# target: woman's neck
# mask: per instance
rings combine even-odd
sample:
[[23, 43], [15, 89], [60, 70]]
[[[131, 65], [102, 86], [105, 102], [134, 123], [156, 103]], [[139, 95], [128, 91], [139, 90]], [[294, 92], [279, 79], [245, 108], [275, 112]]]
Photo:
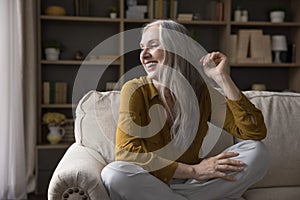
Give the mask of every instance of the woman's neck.
[[170, 89], [165, 87], [158, 82], [154, 80], [153, 79], [153, 84], [157, 91], [159, 95], [166, 107], [168, 111], [167, 112], [167, 121], [170, 127], [173, 125], [173, 112], [175, 101], [173, 98], [171, 93], [172, 93]]
[[160, 96], [164, 96], [166, 100], [170, 100], [174, 101], [172, 99], [171, 90], [169, 88], [165, 87], [158, 82], [154, 80], [153, 79], [153, 84], [157, 91]]

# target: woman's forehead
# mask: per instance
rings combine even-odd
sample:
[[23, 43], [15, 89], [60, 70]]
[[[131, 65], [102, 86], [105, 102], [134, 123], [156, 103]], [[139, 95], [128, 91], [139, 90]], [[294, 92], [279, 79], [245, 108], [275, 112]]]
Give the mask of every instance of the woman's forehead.
[[142, 36], [141, 42], [142, 44], [146, 43], [151, 40], [159, 40], [159, 26], [157, 25], [152, 25], [154, 26], [147, 27], [143, 33]]

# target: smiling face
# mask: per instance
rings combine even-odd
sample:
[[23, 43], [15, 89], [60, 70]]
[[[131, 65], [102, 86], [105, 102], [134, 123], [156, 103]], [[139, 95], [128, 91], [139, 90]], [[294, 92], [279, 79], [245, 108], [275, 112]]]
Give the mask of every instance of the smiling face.
[[141, 49], [140, 58], [141, 64], [142, 64], [150, 79], [158, 80], [159, 71], [163, 66], [164, 56], [164, 52], [161, 45], [159, 37], [159, 27], [158, 25], [154, 25], [149, 27], [144, 31], [140, 44]]

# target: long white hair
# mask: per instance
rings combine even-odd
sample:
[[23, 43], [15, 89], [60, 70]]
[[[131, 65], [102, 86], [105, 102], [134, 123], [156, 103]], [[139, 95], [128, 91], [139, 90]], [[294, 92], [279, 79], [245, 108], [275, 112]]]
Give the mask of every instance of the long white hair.
[[[144, 32], [150, 27], [155, 25], [159, 27], [159, 37], [160, 43], [164, 52], [164, 65], [157, 81], [164, 87], [159, 87], [159, 94], [172, 120], [171, 134], [171, 138], [175, 140], [175, 145], [186, 150], [190, 145], [197, 133], [200, 118], [199, 103], [198, 101], [201, 93], [201, 89], [205, 83], [204, 79], [205, 77], [199, 62], [201, 57], [205, 55], [206, 51], [195, 41], [190, 37], [186, 28], [182, 25], [171, 20], [158, 20], [146, 25], [143, 30]], [[174, 107], [170, 108], [167, 103], [165, 96], [166, 92], [167, 87], [171, 92], [171, 97], [174, 103]]]

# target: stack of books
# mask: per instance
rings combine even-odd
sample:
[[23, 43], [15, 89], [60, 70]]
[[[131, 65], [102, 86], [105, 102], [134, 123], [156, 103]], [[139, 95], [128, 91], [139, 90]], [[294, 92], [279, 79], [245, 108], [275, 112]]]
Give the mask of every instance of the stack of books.
[[242, 63], [272, 63], [271, 41], [270, 36], [271, 35], [264, 35], [262, 30], [260, 29], [243, 29], [239, 30], [237, 35], [231, 35], [230, 38], [231, 44], [229, 48], [230, 50], [230, 56], [231, 62]]
[[89, 0], [75, 0], [75, 7], [74, 5], [75, 16], [89, 16]]
[[42, 100], [43, 104], [66, 104], [67, 102], [67, 83], [65, 82], [55, 82], [45, 81], [47, 82], [43, 82], [43, 89], [42, 87], [43, 93]]
[[119, 89], [115, 86], [117, 86], [117, 82], [106, 82], [106, 91], [118, 90], [116, 89]]
[[177, 15], [178, 5], [178, 1], [176, 0], [155, 0], [154, 3], [154, 18], [159, 19], [168, 19], [166, 18], [176, 19]]
[[215, 1], [211, 1], [208, 3], [207, 10], [207, 20], [220, 21], [224, 20], [223, 19], [223, 12], [224, 6], [222, 1], [218, 0], [213, 0]]
[[63, 127], [65, 131], [65, 133], [63, 137], [61, 142], [64, 143], [71, 143], [75, 142], [74, 129], [74, 120], [72, 119], [68, 119], [63, 126]]

